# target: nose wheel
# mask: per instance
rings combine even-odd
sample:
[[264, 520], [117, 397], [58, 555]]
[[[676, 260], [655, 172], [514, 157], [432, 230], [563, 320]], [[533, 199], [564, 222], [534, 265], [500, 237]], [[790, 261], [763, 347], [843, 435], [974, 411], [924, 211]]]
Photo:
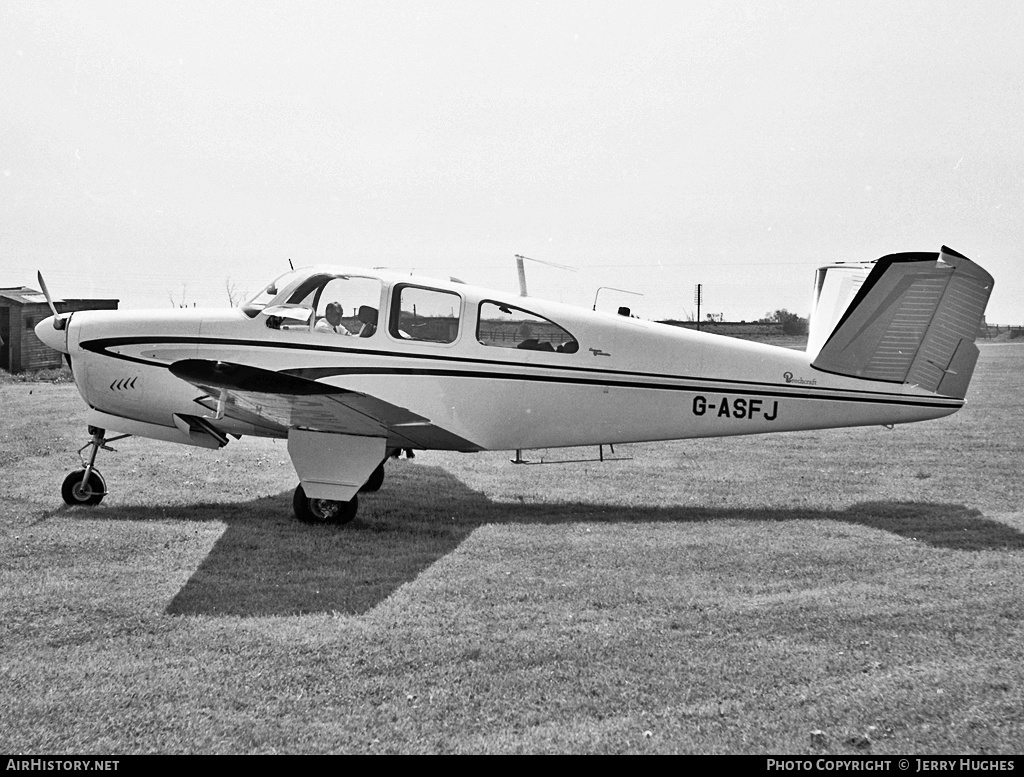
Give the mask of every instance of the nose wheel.
[[93, 506], [99, 504], [107, 493], [105, 481], [100, 472], [94, 468], [89, 473], [84, 470], [75, 470], [68, 474], [62, 485], [61, 491], [64, 502], [71, 506]]
[[95, 461], [100, 449], [114, 451], [107, 443], [116, 440], [122, 439], [130, 435], [123, 435], [109, 439], [105, 438], [105, 430], [94, 427], [88, 427], [93, 439], [79, 450], [79, 456], [87, 448], [91, 448], [87, 462], [83, 456], [83, 468], [69, 473], [62, 484], [61, 492], [64, 502], [71, 506], [93, 506], [99, 504], [107, 493], [106, 483], [102, 475], [95, 467]]

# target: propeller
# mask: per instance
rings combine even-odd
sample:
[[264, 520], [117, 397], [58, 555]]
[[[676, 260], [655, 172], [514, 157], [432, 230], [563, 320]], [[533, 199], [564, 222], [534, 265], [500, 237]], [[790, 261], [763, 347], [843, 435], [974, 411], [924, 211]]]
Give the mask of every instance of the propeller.
[[67, 317], [59, 313], [50, 294], [40, 270], [37, 274], [37, 278], [42, 291], [53, 314], [53, 327], [58, 330], [62, 330], [66, 327]]
[[[40, 287], [53, 314], [52, 316], [37, 323], [35, 327], [35, 332], [39, 340], [51, 348], [64, 354], [69, 367], [71, 367], [71, 361], [67, 344], [67, 337], [66, 330], [68, 320], [71, 314], [60, 314], [57, 310], [52, 297], [40, 271], [37, 276]], [[52, 321], [52, 327], [48, 324]]]

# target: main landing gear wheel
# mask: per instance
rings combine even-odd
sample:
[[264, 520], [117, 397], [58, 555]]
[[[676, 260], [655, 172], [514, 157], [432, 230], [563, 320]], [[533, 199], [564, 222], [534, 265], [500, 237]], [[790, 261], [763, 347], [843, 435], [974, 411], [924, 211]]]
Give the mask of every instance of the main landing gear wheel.
[[370, 476], [366, 483], [358, 490], [361, 492], [376, 492], [382, 487], [385, 476], [384, 463], [382, 462], [374, 471]]
[[358, 500], [355, 495], [349, 502], [308, 498], [300, 484], [295, 490], [293, 498], [293, 507], [296, 518], [304, 523], [317, 524], [347, 524], [353, 520], [358, 510]]
[[98, 470], [93, 469], [86, 480], [85, 476], [85, 469], [74, 471], [68, 474], [62, 485], [61, 491], [63, 499], [69, 506], [93, 506], [99, 504], [107, 492], [105, 481]]

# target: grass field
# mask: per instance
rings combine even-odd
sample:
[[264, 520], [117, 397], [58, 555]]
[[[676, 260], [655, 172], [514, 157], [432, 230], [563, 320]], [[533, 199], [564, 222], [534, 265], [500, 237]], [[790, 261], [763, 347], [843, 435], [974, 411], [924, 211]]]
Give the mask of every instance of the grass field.
[[308, 527], [291, 519], [291, 491], [296, 481], [283, 443], [246, 439], [214, 452], [128, 438], [99, 460], [112, 492], [99, 508], [65, 508], [58, 489], [86, 438], [83, 406], [72, 384], [7, 382], [0, 394], [0, 753], [612, 752], [633, 753], [1021, 753], [1024, 749], [1024, 346], [985, 344], [966, 408], [951, 418], [916, 425], [616, 447], [632, 461], [513, 467], [504, 454], [420, 454], [415, 460], [392, 462], [382, 491], [362, 498], [360, 517], [348, 527]]

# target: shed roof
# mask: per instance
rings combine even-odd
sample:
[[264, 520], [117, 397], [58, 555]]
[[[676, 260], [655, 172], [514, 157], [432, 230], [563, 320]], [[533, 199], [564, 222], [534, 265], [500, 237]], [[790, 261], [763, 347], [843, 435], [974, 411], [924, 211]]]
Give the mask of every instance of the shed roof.
[[[22, 304], [46, 304], [46, 299], [42, 292], [36, 290], [29, 287], [22, 286], [20, 287], [12, 287], [0, 288], [0, 298], [7, 299]], [[54, 301], [63, 301], [56, 298]]]

